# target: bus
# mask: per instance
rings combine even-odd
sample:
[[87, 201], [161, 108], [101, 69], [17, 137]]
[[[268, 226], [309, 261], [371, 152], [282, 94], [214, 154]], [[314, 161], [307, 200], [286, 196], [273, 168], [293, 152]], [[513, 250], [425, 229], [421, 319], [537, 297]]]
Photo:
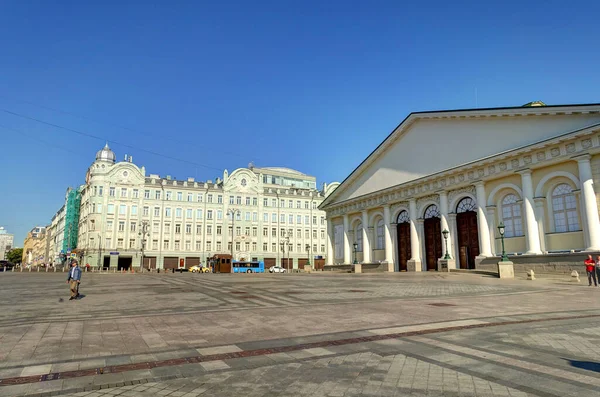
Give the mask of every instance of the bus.
[[264, 262], [260, 261], [232, 261], [233, 267], [233, 273], [264, 273], [265, 269], [264, 268]]

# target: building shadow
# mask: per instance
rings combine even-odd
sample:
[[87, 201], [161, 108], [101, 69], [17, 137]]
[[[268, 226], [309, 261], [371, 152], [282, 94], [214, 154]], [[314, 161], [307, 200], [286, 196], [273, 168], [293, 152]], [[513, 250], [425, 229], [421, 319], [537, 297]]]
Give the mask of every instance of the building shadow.
[[568, 361], [570, 365], [576, 368], [578, 368], [586, 370], [600, 373], [600, 363], [597, 362], [587, 361], [571, 360], [569, 359], [564, 358], [562, 359]]

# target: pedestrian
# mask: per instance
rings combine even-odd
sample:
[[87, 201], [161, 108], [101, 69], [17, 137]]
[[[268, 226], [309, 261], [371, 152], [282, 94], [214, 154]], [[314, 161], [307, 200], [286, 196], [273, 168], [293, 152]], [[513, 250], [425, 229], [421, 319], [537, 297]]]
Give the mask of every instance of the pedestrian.
[[584, 262], [585, 265], [588, 278], [589, 286], [592, 286], [592, 279], [594, 283], [596, 287], [598, 286], [596, 276], [596, 270], [595, 272], [596, 263], [593, 259], [592, 255], [588, 255], [588, 257]]
[[596, 267], [596, 271], [597, 281], [600, 282], [600, 256], [597, 256]]
[[79, 297], [79, 286], [81, 279], [81, 268], [79, 268], [76, 260], [73, 260], [71, 263], [72, 268], [70, 269], [69, 274], [67, 281], [70, 287], [71, 296], [69, 300], [75, 299]]

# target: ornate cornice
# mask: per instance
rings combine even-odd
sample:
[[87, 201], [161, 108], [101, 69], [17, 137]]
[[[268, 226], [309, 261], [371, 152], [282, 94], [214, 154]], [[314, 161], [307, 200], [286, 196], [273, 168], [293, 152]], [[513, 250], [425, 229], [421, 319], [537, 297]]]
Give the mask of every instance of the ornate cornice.
[[570, 134], [557, 137], [532, 145], [502, 153], [477, 161], [434, 174], [339, 203], [327, 205], [321, 209], [326, 211], [334, 217], [382, 206], [388, 204], [393, 208], [399, 207], [401, 203], [413, 199], [421, 200], [435, 192], [441, 190], [447, 191], [450, 203], [458, 192], [475, 194], [474, 182], [483, 181], [505, 177], [525, 168], [532, 169], [546, 167], [553, 164], [570, 160], [577, 161], [577, 156], [600, 151], [600, 127], [594, 126], [579, 130]]

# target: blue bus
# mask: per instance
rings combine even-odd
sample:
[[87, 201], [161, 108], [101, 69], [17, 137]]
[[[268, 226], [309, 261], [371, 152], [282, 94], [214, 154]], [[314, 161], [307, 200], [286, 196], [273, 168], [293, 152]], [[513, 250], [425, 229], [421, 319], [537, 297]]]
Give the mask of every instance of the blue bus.
[[234, 273], [264, 273], [265, 269], [264, 268], [264, 262], [260, 261], [237, 261], [233, 260], [232, 263]]

